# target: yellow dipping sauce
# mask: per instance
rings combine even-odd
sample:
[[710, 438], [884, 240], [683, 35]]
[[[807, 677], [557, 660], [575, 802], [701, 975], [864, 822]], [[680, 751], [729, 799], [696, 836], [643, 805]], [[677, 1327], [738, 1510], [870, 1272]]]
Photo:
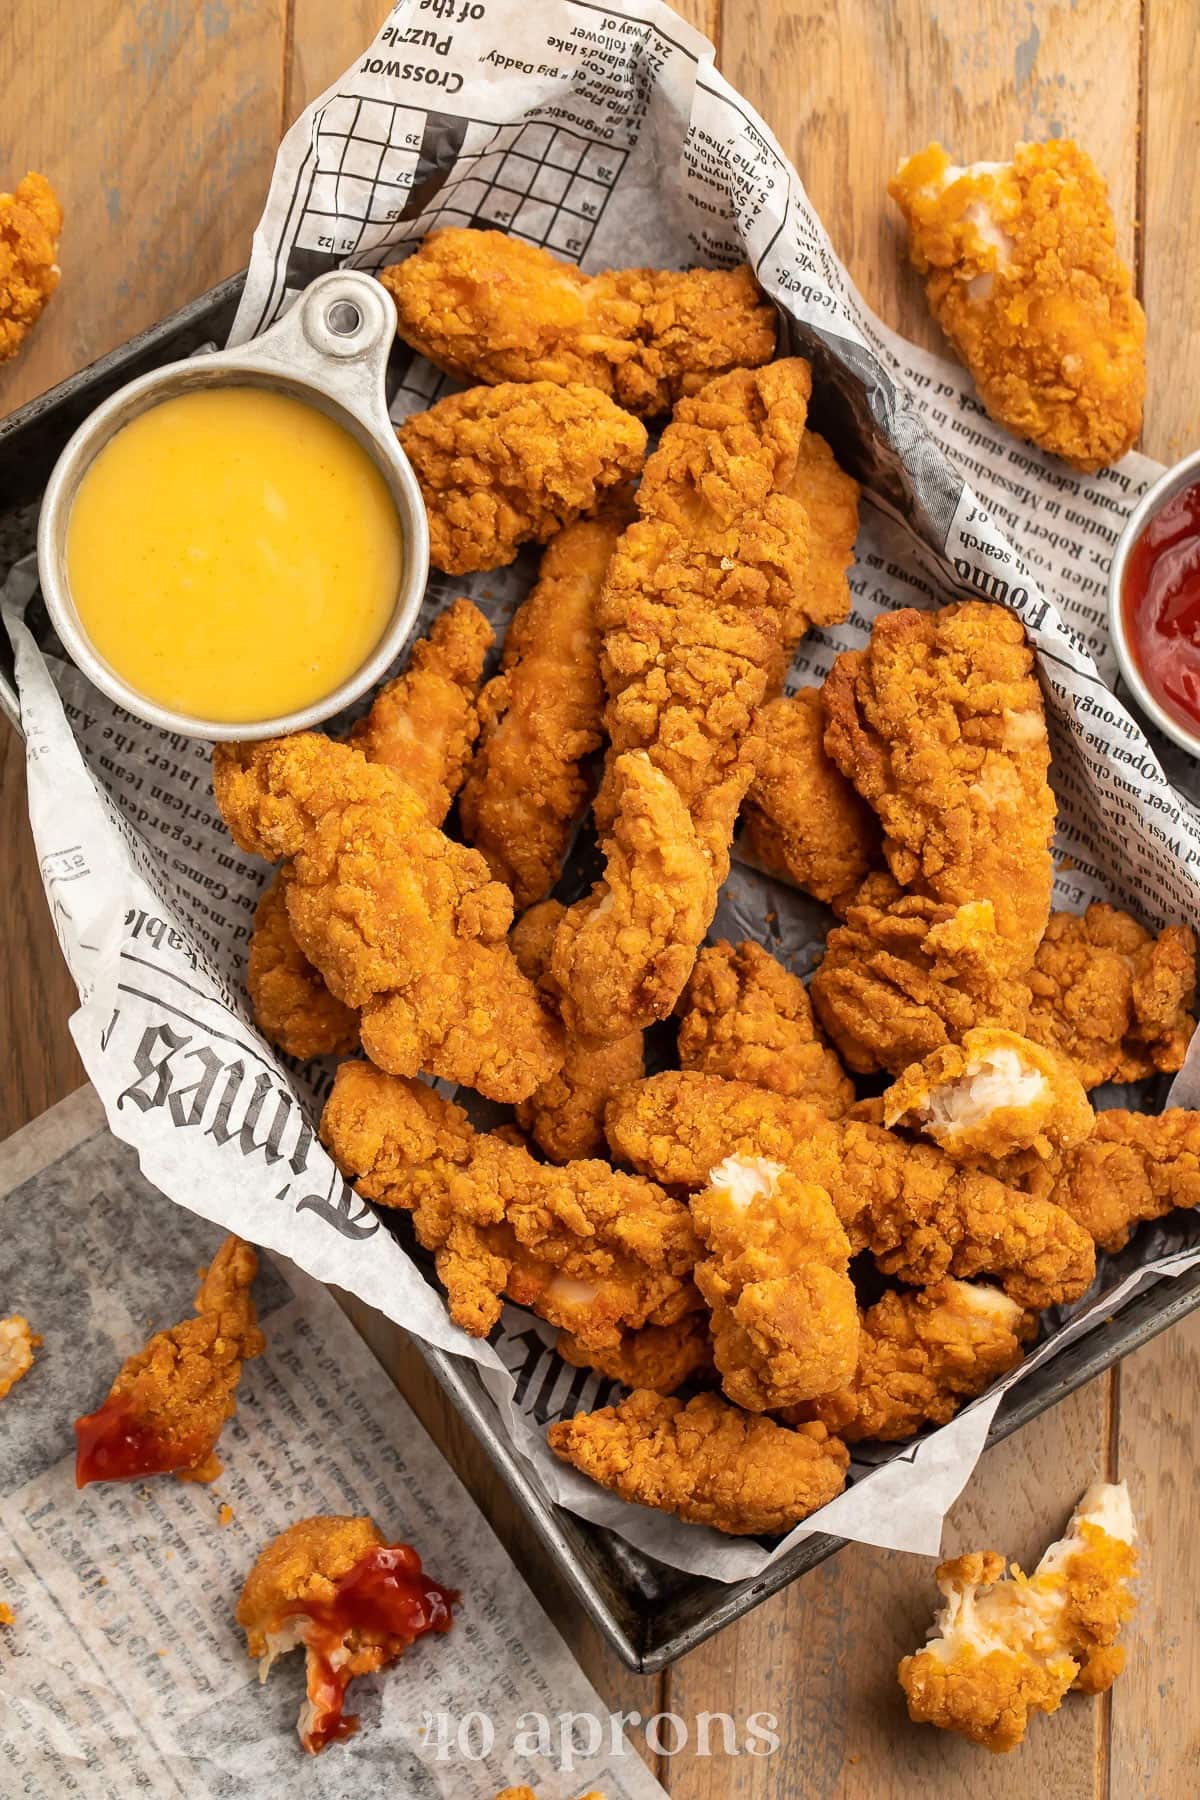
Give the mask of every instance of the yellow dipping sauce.
[[292, 712], [325, 698], [363, 665], [389, 623], [401, 575], [403, 548], [400, 524], [384, 478], [371, 458], [344, 428], [296, 397], [249, 385], [200, 389], [163, 401], [127, 424], [105, 445], [83, 477], [68, 520], [66, 558], [70, 590], [84, 628], [98, 652], [129, 685], [161, 706], [202, 719], [247, 724]]

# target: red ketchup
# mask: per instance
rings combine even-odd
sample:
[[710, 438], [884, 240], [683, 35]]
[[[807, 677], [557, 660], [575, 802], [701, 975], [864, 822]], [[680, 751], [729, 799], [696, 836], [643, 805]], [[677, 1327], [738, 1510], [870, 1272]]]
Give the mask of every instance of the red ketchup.
[[1165, 711], [1187, 729], [1200, 734], [1200, 485], [1198, 481], [1173, 497], [1149, 522], [1129, 551], [1123, 576], [1121, 600], [1123, 621], [1130, 652], [1148, 687]]
[[74, 1427], [77, 1442], [76, 1485], [81, 1488], [94, 1481], [120, 1481], [167, 1473], [189, 1465], [195, 1458], [188, 1448], [167, 1441], [137, 1417], [128, 1397], [112, 1395], [95, 1411], [76, 1420]]

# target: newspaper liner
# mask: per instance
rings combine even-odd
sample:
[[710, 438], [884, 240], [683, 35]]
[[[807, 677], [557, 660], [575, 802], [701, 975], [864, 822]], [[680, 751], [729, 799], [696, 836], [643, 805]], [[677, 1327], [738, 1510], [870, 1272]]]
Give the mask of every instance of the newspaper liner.
[[[232, 338], [239, 342], [273, 321], [307, 282], [335, 263], [376, 270], [439, 223], [477, 223], [518, 232], [588, 266], [748, 262], [781, 311], [781, 351], [808, 355], [815, 371], [811, 418], [865, 489], [848, 622], [804, 640], [790, 678], [795, 686], [820, 681], [838, 651], [863, 644], [879, 611], [974, 595], [1017, 612], [1035, 649], [1049, 716], [1059, 814], [1056, 906], [1077, 911], [1098, 898], [1131, 908], [1152, 927], [1200, 913], [1200, 825], [1193, 765], [1149, 739], [1116, 696], [1104, 621], [1104, 582], [1114, 537], [1157, 467], [1140, 456], [1085, 479], [1010, 439], [984, 416], [963, 373], [888, 332], [858, 297], [771, 132], [715, 70], [711, 45], [657, 0], [602, 11], [585, 0], [551, 0], [534, 10], [506, 0], [462, 8], [446, 0], [401, 0], [359, 61], [303, 114], [283, 140]], [[477, 1361], [506, 1428], [552, 1497], [670, 1565], [729, 1582], [757, 1575], [805, 1534], [823, 1532], [935, 1555], [944, 1514], [971, 1472], [1004, 1389], [1147, 1282], [1180, 1274], [1200, 1259], [1200, 1229], [1184, 1214], [1140, 1232], [1134, 1251], [1101, 1262], [1100, 1293], [1016, 1372], [946, 1427], [876, 1463], [856, 1460], [848, 1490], [770, 1549], [623, 1504], [553, 1460], [543, 1441], [546, 1421], [608, 1402], [613, 1385], [560, 1363], [548, 1327], [510, 1307], [491, 1343], [471, 1340], [451, 1326], [440, 1298], [378, 1219], [341, 1180], [312, 1131], [332, 1070], [294, 1068], [254, 1032], [241, 985], [246, 938], [264, 870], [247, 868], [214, 816], [205, 745], [150, 729], [109, 706], [60, 655], [26, 566], [13, 571], [5, 598], [28, 746], [30, 811], [50, 906], [81, 1000], [71, 1031], [115, 1133], [136, 1147], [144, 1174], [172, 1198], [360, 1296], [422, 1339]], [[824, 909], [741, 863], [725, 887], [715, 929], [728, 937], [756, 937], [803, 975], [830, 924]], [[527, 553], [512, 568], [459, 583], [432, 577], [419, 630], [458, 592], [469, 592], [501, 631], [537, 567]], [[397, 420], [455, 385], [398, 345], [391, 410]], [[1200, 1057], [1195, 1046], [1173, 1096], [1192, 1098]]]

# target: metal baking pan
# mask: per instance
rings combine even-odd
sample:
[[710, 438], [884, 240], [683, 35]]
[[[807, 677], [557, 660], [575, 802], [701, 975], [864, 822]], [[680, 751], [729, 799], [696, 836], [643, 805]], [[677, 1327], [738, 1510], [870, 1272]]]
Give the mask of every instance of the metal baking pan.
[[[844, 1540], [824, 1534], [808, 1538], [761, 1577], [730, 1586], [670, 1569], [645, 1556], [608, 1531], [554, 1507], [537, 1489], [523, 1460], [498, 1428], [496, 1412], [474, 1365], [411, 1338], [411, 1343], [478, 1444], [494, 1477], [509, 1491], [529, 1528], [529, 1542], [512, 1546], [518, 1562], [537, 1589], [539, 1558], [548, 1558], [613, 1649], [632, 1670], [651, 1673], [673, 1662], [840, 1549]], [[189, 354], [204, 343], [225, 341], [244, 281], [237, 275], [0, 422], [0, 581], [13, 561], [34, 549], [40, 495], [58, 454], [75, 428], [105, 396], [138, 374]], [[990, 1445], [1029, 1422], [1200, 1305], [1199, 1266], [1176, 1279], [1160, 1281], [1020, 1383], [1002, 1403], [988, 1439]], [[0, 706], [15, 726], [18, 718], [7, 635], [0, 631]], [[487, 1512], [487, 1489], [475, 1495]]]

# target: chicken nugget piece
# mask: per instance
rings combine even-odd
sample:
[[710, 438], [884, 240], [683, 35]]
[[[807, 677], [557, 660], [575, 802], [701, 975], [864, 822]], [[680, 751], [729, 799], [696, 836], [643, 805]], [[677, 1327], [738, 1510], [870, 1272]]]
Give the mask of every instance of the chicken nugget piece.
[[43, 312], [61, 277], [57, 257], [64, 212], [52, 187], [43, 175], [28, 172], [11, 193], [0, 193], [0, 363], [14, 356]]
[[653, 1323], [673, 1323], [698, 1304], [690, 1278], [698, 1247], [687, 1207], [655, 1184], [586, 1159], [561, 1167], [539, 1163], [525, 1150], [494, 1135], [475, 1133], [463, 1111], [420, 1083], [388, 1077], [365, 1063], [345, 1063], [339, 1070], [321, 1121], [321, 1138], [340, 1169], [366, 1199], [411, 1212], [418, 1240], [434, 1254], [453, 1320], [473, 1335], [486, 1335], [500, 1316], [503, 1294], [592, 1346], [617, 1345], [622, 1331]]
[[626, 1501], [671, 1513], [683, 1520], [706, 1525], [730, 1535], [764, 1535], [784, 1532], [836, 1496], [843, 1489], [849, 1460], [845, 1446], [816, 1424], [792, 1431], [765, 1417], [750, 1415], [709, 1393], [687, 1402], [638, 1390], [620, 1404], [551, 1425], [547, 1440], [556, 1455]]
[[628, 510], [612, 509], [598, 517], [567, 526], [548, 544], [534, 588], [516, 612], [505, 640], [501, 673], [486, 685], [479, 702], [484, 734], [461, 793], [460, 818], [464, 837], [485, 856], [494, 874], [511, 887], [519, 910], [543, 898], [560, 876], [573, 826], [584, 809], [589, 789], [582, 763], [601, 744], [604, 691], [600, 670], [596, 604], [613, 549], [628, 518]]
[[925, 278], [929, 308], [972, 375], [987, 412], [1009, 430], [1088, 473], [1121, 459], [1140, 433], [1145, 386], [1145, 318], [1129, 271], [1116, 250], [1115, 224], [1105, 184], [1088, 155], [1069, 139], [1018, 144], [1011, 162], [955, 167], [936, 142], [903, 163], [887, 186], [908, 224], [910, 261]]
[[1155, 937], [1128, 914], [1105, 904], [1092, 904], [1083, 915], [1053, 913], [1028, 978], [1031, 997], [1027, 1035], [1068, 1057], [1088, 1090], [1109, 1081], [1127, 1083], [1180, 1069], [1195, 1026], [1196, 938], [1190, 926], [1170, 925]]
[[976, 1397], [1021, 1360], [1024, 1340], [1035, 1330], [1035, 1316], [997, 1288], [948, 1278], [922, 1290], [889, 1292], [861, 1314], [856, 1367], [848, 1383], [783, 1412], [784, 1423], [796, 1424], [818, 1419], [849, 1444], [869, 1439], [889, 1442], [908, 1439], [929, 1424], [947, 1424], [965, 1401]]
[[1093, 1136], [1066, 1158], [1063, 1174], [1053, 1191], [1054, 1200], [1088, 1231], [1100, 1249], [1115, 1253], [1124, 1247], [1139, 1223], [1163, 1216], [1174, 1208], [1194, 1209], [1200, 1202], [1200, 1113], [1173, 1108], [1155, 1116], [1114, 1109], [1097, 1114]]
[[250, 1289], [259, 1264], [253, 1247], [232, 1235], [225, 1239], [202, 1277], [195, 1301], [196, 1317], [157, 1333], [121, 1367], [102, 1406], [75, 1421], [77, 1488], [95, 1481], [121, 1481], [174, 1472], [180, 1479], [211, 1482], [223, 1471], [215, 1448], [224, 1425], [236, 1410], [235, 1396], [244, 1362], [261, 1354], [265, 1347]]
[[877, 818], [824, 749], [825, 715], [819, 688], [805, 688], [769, 701], [759, 715], [761, 749], [743, 812], [742, 846], [764, 869], [839, 910], [861, 884], [868, 871], [882, 862], [881, 833]]
[[556, 1347], [563, 1359], [574, 1367], [588, 1368], [631, 1389], [646, 1389], [667, 1396], [691, 1381], [707, 1386], [715, 1373], [712, 1340], [706, 1317], [700, 1312], [690, 1312], [671, 1325], [651, 1325], [623, 1333], [616, 1345], [596, 1346], [583, 1343], [573, 1333], [561, 1332]]
[[695, 1281], [710, 1309], [714, 1356], [726, 1396], [750, 1412], [762, 1412], [787, 1407], [850, 1381], [857, 1362], [859, 1326], [854, 1286], [849, 1275], [850, 1244], [825, 1188], [804, 1182], [780, 1164], [764, 1158], [733, 1155], [712, 1168], [708, 1187], [690, 1201], [693, 1219], [708, 1252], [696, 1265]]
[[828, 721], [824, 747], [882, 820], [884, 856], [897, 883], [950, 906], [990, 900], [1006, 959], [1005, 972], [1019, 977], [1029, 968], [1048, 921], [1052, 879], [1050, 848], [1056, 805], [1047, 779], [1050, 757], [1043, 701], [1020, 620], [1000, 605], [972, 601], [923, 612], [907, 608], [877, 618], [868, 648], [839, 655], [821, 691]]
[[1023, 1740], [1031, 1712], [1056, 1712], [1070, 1687], [1094, 1694], [1110, 1686], [1123, 1665], [1124, 1652], [1115, 1642], [1121, 1625], [1136, 1608], [1129, 1584], [1136, 1564], [1135, 1529], [1126, 1485], [1097, 1482], [1083, 1495], [1063, 1538], [1050, 1547], [1028, 1579], [1014, 1566], [1012, 1579], [1004, 1579], [1004, 1558], [995, 1551], [971, 1553], [940, 1565], [935, 1575], [946, 1602], [937, 1614], [930, 1642], [922, 1650], [901, 1660], [897, 1674], [913, 1721], [952, 1730], [995, 1752], [1009, 1752]]
[[246, 981], [256, 1024], [270, 1043], [300, 1060], [347, 1053], [357, 1045], [359, 1036], [358, 1013], [331, 994], [321, 975], [297, 944], [289, 921], [283, 879], [277, 874], [260, 897], [249, 942]]
[[822, 436], [806, 428], [801, 439], [795, 473], [785, 492], [803, 505], [809, 520], [809, 555], [803, 583], [796, 594], [784, 628], [784, 652], [787, 662], [811, 626], [826, 627], [842, 622], [849, 614], [851, 599], [846, 573], [851, 564], [859, 523], [859, 484], [837, 465], [831, 446]]
[[559, 530], [599, 507], [605, 494], [639, 472], [646, 451], [646, 428], [597, 390], [581, 385], [536, 381], [475, 388], [445, 397], [427, 411], [409, 416], [399, 427], [399, 438], [420, 485], [429, 520], [430, 555], [433, 566], [451, 575], [495, 569], [513, 562], [523, 542], [545, 543]]
[[945, 1046], [903, 1072], [884, 1096], [883, 1124], [921, 1131], [957, 1160], [1002, 1159], [1015, 1152], [1030, 1150], [1046, 1161], [1083, 1143], [1091, 1134], [1096, 1120], [1084, 1089], [1067, 1060], [1014, 1032], [986, 1026], [967, 1031], [961, 1045]]
[[735, 947], [724, 940], [701, 950], [680, 1004], [679, 1059], [682, 1067], [742, 1080], [815, 1105], [832, 1118], [843, 1115], [854, 1101], [854, 1090], [835, 1053], [819, 1037], [804, 984], [752, 940]]
[[460, 378], [489, 382], [585, 382], [641, 416], [658, 414], [720, 372], [768, 363], [775, 352], [776, 315], [745, 264], [730, 270], [621, 269], [590, 276], [546, 251], [500, 231], [449, 228], [430, 233], [412, 257], [379, 273], [396, 302], [399, 336], [443, 369]]
[[11, 1315], [0, 1320], [0, 1399], [4, 1398], [33, 1366], [34, 1350], [42, 1344], [42, 1337], [32, 1331], [28, 1320], [22, 1315]]
[[342, 1714], [345, 1694], [351, 1680], [390, 1667], [419, 1637], [449, 1631], [459, 1595], [426, 1575], [417, 1552], [404, 1543], [388, 1544], [370, 1517], [326, 1516], [307, 1517], [288, 1527], [263, 1549], [246, 1579], [236, 1609], [236, 1619], [245, 1632], [248, 1654], [260, 1663], [260, 1681], [265, 1681], [276, 1658], [302, 1645], [306, 1655], [306, 1697], [296, 1724], [303, 1749], [314, 1755], [358, 1730], [358, 1718]]
[[[604, 1152], [604, 1114], [609, 1098], [622, 1087], [644, 1075], [643, 1031], [637, 1029], [614, 1038], [597, 1040], [571, 1032], [566, 1035], [566, 1053], [560, 1070], [517, 1106], [517, 1122], [551, 1161], [562, 1163]], [[530, 909], [514, 926], [509, 941], [522, 973], [537, 985], [551, 1011], [561, 1015], [562, 993], [550, 970], [554, 941], [566, 909], [559, 901], [546, 900]]]

